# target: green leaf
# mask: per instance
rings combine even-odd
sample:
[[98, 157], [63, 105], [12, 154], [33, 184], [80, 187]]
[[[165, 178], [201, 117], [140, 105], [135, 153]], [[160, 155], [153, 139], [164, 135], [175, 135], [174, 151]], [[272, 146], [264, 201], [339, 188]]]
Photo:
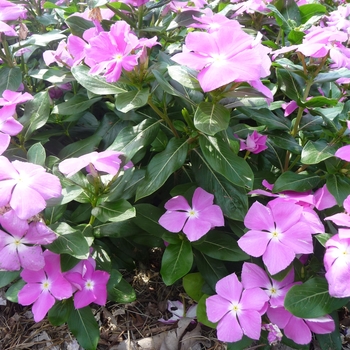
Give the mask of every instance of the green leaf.
[[98, 205], [97, 207], [93, 208], [91, 214], [96, 217], [99, 221], [104, 222], [110, 221], [113, 222], [118, 222], [127, 220], [136, 216], [136, 211], [134, 207], [127, 201], [123, 199], [112, 202], [104, 202]]
[[100, 95], [105, 95], [123, 93], [127, 92], [125, 89], [121, 88], [118, 84], [114, 83], [110, 83], [106, 82], [105, 78], [97, 75], [93, 75], [89, 74], [89, 68], [82, 65], [77, 65], [79, 66], [72, 67], [71, 71], [74, 77], [78, 82], [80, 84], [85, 88], [95, 94]]
[[163, 152], [159, 153], [153, 157], [147, 167], [145, 178], [144, 180], [137, 189], [136, 194], [136, 201], [153, 193], [161, 187], [169, 177], [172, 174], [182, 166], [186, 160], [188, 148], [188, 144], [186, 139], [178, 139], [172, 138]]
[[271, 142], [268, 142], [272, 144], [276, 147], [278, 147], [282, 149], [287, 150], [295, 154], [300, 154], [302, 150], [302, 148], [297, 142], [294, 137], [293, 137], [288, 133], [281, 133], [278, 135], [268, 135], [268, 140]]
[[94, 316], [90, 307], [86, 307], [78, 309], [73, 309], [70, 314], [68, 320], [68, 325], [69, 329], [72, 333], [77, 339], [81, 347], [82, 347], [86, 350], [96, 350], [100, 336], [99, 327], [97, 322], [94, 317]]
[[62, 222], [49, 226], [53, 231], [57, 233], [58, 237], [55, 241], [47, 246], [48, 249], [55, 253], [60, 254], [67, 254], [77, 258], [78, 259], [87, 259], [89, 255], [89, 246], [83, 234], [78, 230], [74, 229], [66, 223]]
[[73, 186], [64, 187], [62, 190], [62, 194], [61, 192], [62, 197], [59, 198], [59, 202], [56, 203], [62, 205], [70, 202], [74, 200], [84, 191], [82, 187], [75, 185], [71, 185]]
[[33, 144], [29, 149], [27, 153], [27, 158], [28, 162], [43, 166], [45, 166], [46, 154], [45, 148], [44, 148], [40, 142]]
[[50, 111], [50, 100], [49, 95], [47, 91], [43, 91], [35, 94], [34, 99], [27, 102], [25, 107], [24, 114], [20, 120], [20, 121], [24, 126], [22, 133], [27, 141], [31, 134], [38, 129], [45, 125], [49, 117]]
[[203, 296], [202, 287], [205, 281], [204, 280], [202, 276], [199, 272], [195, 272], [197, 273], [190, 273], [184, 276], [183, 279], [183, 287], [185, 291], [188, 295], [191, 298], [198, 303], [202, 296]]
[[200, 146], [204, 156], [212, 168], [232, 183], [238, 186], [248, 188], [252, 188], [254, 175], [247, 162], [242, 158], [236, 155], [230, 148], [227, 142], [220, 137], [215, 137], [200, 135], [199, 142], [200, 140]]
[[293, 286], [288, 292], [285, 298], [284, 305], [286, 309], [296, 316], [302, 318], [314, 318], [321, 317], [332, 312], [340, 308], [349, 302], [350, 298], [334, 298], [329, 295], [328, 286], [326, 279], [319, 277], [311, 278], [303, 284]]
[[5, 295], [7, 300], [12, 301], [10, 302], [18, 303], [18, 293], [24, 286], [26, 284], [24, 280], [21, 279], [19, 280], [10, 286], [10, 288], [6, 291]]
[[295, 1], [296, 0], [286, 0], [282, 3], [284, 3], [283, 9], [282, 9], [281, 13], [289, 24], [290, 24], [292, 28], [301, 24], [301, 16], [299, 8]]
[[238, 245], [236, 240], [229, 235], [221, 232], [217, 230], [212, 230], [204, 236], [204, 238], [197, 242], [192, 243], [195, 248], [204, 254], [216, 259], [226, 261], [237, 261], [248, 260], [249, 256], [240, 249]]
[[17, 66], [12, 68], [4, 67], [0, 69], [0, 95], [2, 95], [5, 90], [17, 91], [20, 86], [22, 82], [22, 73], [20, 67]]
[[200, 85], [197, 79], [197, 72], [185, 66], [175, 65], [167, 67], [168, 71], [169, 74], [172, 79], [178, 82], [182, 85], [191, 89], [201, 89]]
[[213, 323], [208, 320], [206, 309], [206, 299], [210, 296], [204, 293], [198, 303], [197, 310], [197, 321], [203, 324], [208, 327], [213, 328], [215, 329], [217, 325], [216, 323]]
[[305, 85], [305, 81], [298, 75], [286, 69], [277, 69], [276, 72], [277, 73], [278, 83], [281, 90], [292, 100], [297, 101], [301, 99], [303, 95], [303, 88]]
[[74, 309], [74, 307], [72, 297], [68, 299], [59, 301], [56, 301], [55, 305], [49, 310], [48, 314], [48, 318], [50, 322], [53, 326], [60, 326], [67, 322], [69, 318], [69, 316]]
[[191, 154], [191, 160], [193, 165], [195, 178], [198, 185], [210, 193], [215, 194], [215, 203], [220, 206], [225, 216], [234, 220], [243, 221], [248, 209], [248, 197], [245, 189], [234, 185], [221, 175], [215, 172], [200, 152], [196, 149]]
[[333, 82], [340, 78], [350, 78], [350, 70], [346, 68], [339, 68], [341, 69], [331, 71], [326, 73], [319, 73], [314, 80], [314, 84], [318, 83]]
[[0, 288], [2, 288], [6, 286], [10, 283], [14, 281], [15, 279], [19, 277], [20, 273], [20, 271], [0, 271]]
[[136, 295], [135, 291], [128, 282], [124, 279], [119, 271], [112, 269], [111, 276], [109, 280], [107, 285], [108, 295], [108, 299], [118, 303], [128, 303], [132, 302], [136, 300]]
[[320, 140], [313, 142], [310, 139], [304, 147], [301, 154], [301, 162], [304, 164], [317, 164], [331, 157], [333, 157], [335, 152], [336, 152], [336, 148], [332, 145], [331, 145], [324, 140]]
[[102, 138], [102, 136], [97, 135], [99, 134], [95, 134], [91, 136], [79, 141], [71, 143], [66, 146], [59, 152], [59, 156], [61, 160], [62, 161], [67, 158], [78, 157], [88, 153], [92, 152], [96, 149]]
[[301, 15], [301, 23], [306, 23], [310, 18], [319, 14], [323, 14], [327, 13], [327, 11], [326, 7], [318, 3], [309, 3], [311, 4], [307, 4], [299, 6], [299, 10]]
[[196, 128], [200, 131], [204, 133], [212, 136], [219, 132], [219, 131], [226, 130], [229, 124], [230, 117], [230, 113], [228, 109], [223, 106], [219, 104], [215, 104], [208, 102], [201, 102], [198, 106], [194, 116], [194, 124]]
[[344, 201], [350, 193], [350, 179], [344, 176], [340, 175], [330, 174], [332, 175], [328, 175], [326, 182], [327, 187], [329, 191], [335, 198], [339, 206], [342, 206]]
[[123, 93], [118, 94], [115, 100], [115, 105], [118, 110], [124, 113], [126, 113], [134, 109], [136, 109], [145, 105], [146, 105], [150, 94], [148, 88], [145, 88], [141, 90], [136, 90], [130, 91]]
[[150, 145], [156, 137], [159, 130], [160, 120], [150, 119], [145, 119], [139, 124], [135, 126], [130, 126], [125, 128], [120, 131], [117, 137], [113, 143], [107, 149], [117, 151], [124, 153], [128, 160], [132, 159], [135, 154], [144, 147]]
[[161, 268], [160, 272], [164, 282], [167, 286], [171, 285], [188, 273], [192, 267], [193, 261], [193, 257], [191, 245], [187, 239], [183, 239], [179, 244], [169, 244], [166, 248], [163, 254]]
[[86, 96], [79, 94], [80, 95], [76, 95], [71, 98], [66, 102], [61, 103], [55, 106], [52, 111], [52, 114], [69, 115], [77, 114], [86, 110], [97, 101], [101, 100], [101, 97], [97, 97], [90, 99]]
[[173, 236], [175, 240], [174, 242], [170, 241], [170, 243], [174, 243], [178, 242], [178, 236], [173, 234], [169, 234], [169, 232], [162, 227], [158, 222], [159, 218], [164, 214], [165, 210], [162, 210], [159, 208], [147, 203], [135, 204], [136, 212], [136, 216], [133, 220], [134, 223], [145, 231], [158, 237]]
[[335, 329], [332, 333], [324, 334], [315, 334], [317, 340], [321, 348], [321, 350], [341, 350], [343, 349], [342, 345], [342, 341], [340, 333], [339, 321], [338, 314], [337, 312], [333, 312], [331, 315], [335, 322]]
[[313, 236], [319, 241], [322, 246], [325, 246], [325, 243], [334, 235], [327, 233], [320, 233], [322, 234], [317, 234]]
[[107, 223], [95, 226], [94, 229], [94, 236], [99, 238], [102, 237], [114, 237], [118, 238], [131, 236], [135, 235], [142, 234], [143, 231], [134, 223], [130, 220], [126, 220], [128, 221], [124, 221], [115, 223]]
[[273, 192], [278, 193], [283, 191], [290, 190], [298, 192], [304, 192], [311, 189], [315, 188], [318, 184], [320, 180], [320, 177], [316, 175], [299, 174], [289, 171], [282, 173], [276, 181], [274, 185]]
[[328, 97], [320, 96], [315, 96], [317, 97], [312, 97], [312, 98], [302, 103], [307, 108], [329, 106], [335, 106], [339, 103], [338, 99], [326, 98]]
[[93, 21], [87, 20], [79, 16], [73, 16], [70, 16], [65, 19], [66, 24], [68, 25], [70, 29], [72, 34], [76, 36], [82, 37], [85, 31], [89, 29], [94, 27], [94, 26], [92, 22]]
[[53, 84], [63, 84], [71, 82], [75, 80], [70, 71], [60, 70], [56, 66], [55, 68], [43, 69], [36, 70], [31, 72], [29, 76], [34, 78], [36, 79], [45, 80]]
[[232, 343], [227, 343], [227, 350], [242, 350], [249, 349], [249, 348], [253, 342], [253, 340], [244, 335], [242, 339], [240, 341]]

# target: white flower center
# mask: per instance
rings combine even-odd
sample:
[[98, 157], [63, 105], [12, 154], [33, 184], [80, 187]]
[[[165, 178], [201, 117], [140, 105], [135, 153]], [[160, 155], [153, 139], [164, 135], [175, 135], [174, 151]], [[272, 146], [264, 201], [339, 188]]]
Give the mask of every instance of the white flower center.
[[93, 290], [94, 286], [94, 281], [90, 280], [87, 280], [85, 283], [85, 289], [92, 290]]
[[238, 302], [237, 304], [233, 304], [231, 305], [231, 309], [234, 314], [235, 315], [239, 314], [241, 311], [241, 306]]
[[48, 291], [50, 288], [51, 283], [50, 282], [49, 280], [45, 280], [42, 284], [42, 288], [44, 291]]
[[191, 209], [187, 211], [187, 214], [189, 218], [197, 218], [199, 216], [199, 212], [194, 209]]

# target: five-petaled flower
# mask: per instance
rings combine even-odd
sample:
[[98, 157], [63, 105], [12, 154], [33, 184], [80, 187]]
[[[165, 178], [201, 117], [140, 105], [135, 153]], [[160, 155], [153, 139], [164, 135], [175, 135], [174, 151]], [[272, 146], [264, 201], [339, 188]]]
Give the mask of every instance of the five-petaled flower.
[[224, 218], [221, 208], [217, 205], [213, 205], [214, 197], [215, 196], [198, 187], [193, 194], [192, 207], [188, 204], [186, 199], [181, 195], [174, 197], [165, 203], [165, 208], [168, 211], [160, 217], [159, 224], [169, 231], [174, 233], [183, 231], [190, 241], [196, 241], [206, 234], [211, 229], [218, 226], [224, 226]]

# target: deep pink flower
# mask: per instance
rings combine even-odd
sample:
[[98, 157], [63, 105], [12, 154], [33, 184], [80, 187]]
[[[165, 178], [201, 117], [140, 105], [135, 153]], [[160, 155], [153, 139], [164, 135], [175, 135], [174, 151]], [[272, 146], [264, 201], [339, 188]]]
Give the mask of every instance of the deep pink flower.
[[210, 296], [206, 301], [206, 310], [209, 321], [214, 322], [218, 322], [217, 329], [217, 335], [219, 340], [226, 342], [236, 342], [242, 339], [243, 335], [245, 335], [252, 339], [259, 340], [261, 331], [261, 316], [260, 312], [268, 298], [267, 294], [259, 288], [245, 290], [234, 273], [219, 280], [216, 285], [216, 295]]
[[208, 92], [234, 82], [248, 82], [251, 84], [255, 83], [257, 89], [261, 86], [260, 78], [268, 75], [271, 63], [267, 55], [270, 50], [260, 44], [260, 36], [256, 40], [239, 28], [235, 21], [232, 21], [232, 28], [228, 24], [211, 33], [199, 32], [191, 32], [186, 37], [183, 52], [173, 56], [172, 60], [178, 63], [200, 71], [197, 77], [203, 91]]
[[276, 308], [268, 308], [267, 314], [271, 322], [275, 324], [280, 328], [284, 330], [285, 336], [291, 339], [298, 344], [309, 344], [312, 339], [312, 332], [319, 334], [326, 334], [330, 333], [335, 330], [335, 325], [334, 321], [331, 317], [327, 315], [322, 317], [316, 318], [305, 319], [299, 318], [293, 315], [289, 312], [283, 307]]
[[33, 303], [32, 311], [34, 315], [35, 322], [41, 321], [45, 316], [51, 307], [55, 304], [55, 299], [59, 300], [66, 299], [72, 296], [72, 285], [63, 277], [60, 266], [60, 255], [51, 252], [47, 250], [43, 253], [45, 261], [45, 267], [38, 271], [33, 271], [25, 268], [21, 273], [21, 276], [27, 284], [18, 292], [18, 302], [22, 305], [29, 305]]
[[96, 270], [92, 263], [88, 260], [84, 260], [84, 268], [82, 273], [76, 272], [69, 272], [65, 273], [65, 278], [78, 288], [74, 295], [74, 305], [76, 309], [82, 308], [88, 305], [93, 302], [99, 305], [105, 305], [107, 300], [107, 283], [109, 279], [110, 275], [106, 271]]
[[40, 245], [50, 244], [57, 238], [56, 234], [44, 224], [40, 222], [31, 222], [29, 225], [26, 220], [22, 220], [17, 217], [13, 210], [11, 210], [0, 216], [0, 224], [5, 231], [0, 230], [0, 270], [3, 269], [9, 271], [18, 270], [22, 267], [28, 269], [36, 271], [41, 269], [45, 266], [44, 258], [42, 254], [42, 249]]
[[260, 267], [255, 264], [244, 262], [242, 269], [242, 276], [241, 278], [244, 289], [260, 288], [265, 291], [269, 298], [268, 302], [271, 307], [278, 307], [284, 305], [284, 300], [285, 296], [290, 288], [295, 285], [294, 280], [294, 270], [292, 269], [283, 280], [279, 281], [273, 279], [269, 277], [265, 271]]
[[90, 47], [85, 49], [86, 57], [87, 58], [86, 63], [91, 67], [90, 74], [98, 74], [103, 73], [107, 82], [116, 82], [120, 77], [123, 69], [130, 72], [138, 64], [137, 55], [131, 53], [138, 44], [138, 39], [135, 35], [131, 33], [130, 27], [125, 21], [118, 21], [112, 25], [109, 32], [101, 32], [95, 37], [90, 40]]
[[182, 229], [190, 241], [195, 241], [202, 237], [211, 229], [217, 226], [224, 226], [224, 218], [221, 208], [217, 205], [213, 205], [214, 196], [201, 188], [197, 188], [194, 193], [192, 201], [192, 208], [188, 203], [186, 199], [182, 196], [178, 196], [174, 197], [165, 203], [165, 208], [168, 211], [160, 217], [159, 224], [169, 231], [172, 232], [180, 232]]
[[[80, 170], [86, 167], [86, 171], [90, 172], [89, 166], [92, 165], [95, 170], [105, 172], [113, 176], [117, 174], [120, 168], [122, 161], [119, 157], [123, 155], [123, 153], [114, 151], [107, 150], [102, 152], [93, 152], [82, 156], [77, 158], [70, 158], [63, 161], [59, 164], [59, 170], [68, 177], [72, 176]], [[127, 168], [132, 166], [132, 162], [128, 162], [126, 166]]]
[[240, 248], [248, 254], [254, 257], [258, 257], [262, 256], [265, 264], [269, 272], [273, 275], [285, 269], [294, 259], [297, 254], [308, 254], [313, 252], [312, 238], [309, 225], [305, 222], [301, 222], [303, 207], [291, 202], [283, 202], [283, 205], [271, 205], [266, 207], [258, 202], [255, 202], [248, 211], [244, 221], [245, 226], [250, 230], [241, 237], [238, 241]]
[[337, 233], [325, 243], [326, 251], [324, 257], [324, 264], [326, 271], [325, 276], [328, 282], [329, 288], [329, 294], [334, 297], [341, 298], [350, 296], [350, 286], [349, 282], [350, 278], [350, 238], [341, 239]]
[[240, 150], [246, 150], [252, 153], [257, 154], [267, 149], [268, 148], [266, 145], [267, 137], [268, 136], [259, 134], [255, 129], [253, 133], [248, 135], [246, 140], [240, 140]]
[[62, 188], [59, 179], [55, 176], [46, 172], [45, 168], [35, 164], [18, 161], [10, 162], [5, 156], [0, 156], [0, 189], [1, 193], [0, 200], [0, 206], [10, 205], [20, 219], [27, 219], [37, 214], [46, 207], [46, 200], [52, 198], [60, 197]]

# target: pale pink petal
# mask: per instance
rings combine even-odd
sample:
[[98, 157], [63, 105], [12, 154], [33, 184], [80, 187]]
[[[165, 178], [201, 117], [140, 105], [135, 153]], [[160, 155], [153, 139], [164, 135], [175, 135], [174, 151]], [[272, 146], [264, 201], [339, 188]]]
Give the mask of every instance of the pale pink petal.
[[59, 171], [66, 175], [68, 177], [72, 176], [80, 170], [84, 168], [90, 163], [89, 159], [85, 158], [70, 158], [63, 161], [59, 164]]
[[[6, 134], [13, 136], [14, 136], [21, 132], [23, 128], [23, 125], [13, 118], [11, 117], [5, 121], [1, 124], [0, 122], [1, 131]], [[3, 107], [3, 109], [6, 108], [8, 107]]]
[[298, 318], [292, 315], [288, 323], [284, 329], [284, 333], [288, 338], [292, 339], [295, 343], [300, 344], [308, 344], [311, 342], [312, 336], [311, 332], [309, 328], [303, 319]]
[[47, 291], [43, 291], [36, 301], [35, 301], [33, 305], [32, 310], [34, 316], [34, 320], [35, 322], [39, 322], [45, 317], [47, 313], [52, 307], [55, 303], [55, 298]]
[[41, 195], [42, 198], [46, 200], [51, 198], [55, 198], [60, 197], [60, 196], [62, 192], [62, 187], [59, 179], [57, 176], [44, 172], [43, 173], [39, 173], [32, 176], [31, 178], [31, 182], [30, 187]]
[[[1, 192], [0, 201], [0, 206], [4, 206], [8, 205], [10, 201], [13, 188], [15, 186], [16, 182], [15, 180], [2, 180], [4, 181], [0, 181], [0, 194]], [[1, 173], [1, 169], [0, 171]]]
[[350, 213], [350, 195], [344, 200], [343, 205], [344, 208], [347, 213]]
[[350, 227], [350, 217], [348, 214], [342, 213], [338, 213], [331, 216], [326, 217], [325, 220], [330, 220], [333, 222], [337, 225], [341, 226]]
[[27, 284], [19, 291], [18, 296], [18, 300], [19, 304], [24, 305], [29, 305], [35, 302], [38, 298], [42, 292], [42, 289], [41, 284], [35, 283], [29, 283], [31, 284]]
[[334, 197], [329, 191], [326, 185], [326, 183], [322, 188], [318, 189], [314, 194], [314, 204], [317, 210], [322, 210], [335, 206], [337, 203]]
[[26, 234], [25, 238], [29, 243], [34, 244], [46, 245], [51, 243], [58, 237], [54, 231], [53, 231], [48, 227], [44, 224], [40, 222], [32, 222], [29, 226], [28, 230]]
[[279, 308], [269, 308], [267, 311], [267, 315], [270, 321], [275, 324], [280, 328], [282, 329], [287, 325], [289, 321], [292, 316], [292, 314], [290, 313], [282, 307], [277, 307]]
[[313, 243], [311, 234], [310, 234], [308, 225], [304, 223], [299, 222], [292, 227], [281, 235], [280, 242], [287, 246], [293, 250], [295, 254], [306, 254], [313, 253]]
[[172, 211], [177, 210], [181, 210], [186, 211], [191, 210], [191, 208], [187, 201], [184, 197], [179, 195], [180, 196], [176, 196], [167, 201], [164, 206], [165, 208], [166, 209]]
[[228, 312], [232, 310], [232, 305], [230, 301], [224, 298], [219, 295], [215, 295], [208, 297], [206, 300], [206, 311], [208, 319], [212, 322], [217, 322], [225, 316]]
[[106, 284], [102, 285], [97, 285], [94, 287], [94, 291], [95, 299], [94, 303], [102, 306], [106, 304], [107, 300], [107, 289]]
[[213, 205], [214, 199], [214, 195], [205, 191], [202, 188], [198, 187], [194, 192], [192, 200], [192, 207], [194, 210], [201, 211], [207, 208], [208, 207]]
[[20, 263], [17, 252], [16, 247], [14, 243], [13, 243], [4, 247], [0, 252], [0, 269], [11, 271], [20, 270]]
[[21, 273], [21, 277], [22, 277], [24, 281], [30, 284], [36, 284], [41, 283], [46, 280], [46, 276], [44, 270], [34, 271], [29, 270], [27, 269], [23, 269]]
[[273, 275], [281, 271], [287, 267], [295, 259], [295, 254], [293, 250], [282, 243], [273, 239], [272, 239], [268, 245], [265, 252], [263, 256], [263, 260], [270, 274]]
[[243, 335], [243, 331], [240, 325], [237, 320], [236, 316], [233, 312], [229, 312], [220, 320], [217, 326], [217, 335], [219, 340], [226, 342], [236, 342], [242, 339]]
[[208, 221], [211, 225], [212, 229], [214, 227], [219, 227], [224, 226], [224, 218], [223, 213], [221, 209], [218, 205], [209, 205], [208, 207], [200, 211], [198, 215], [198, 219]]
[[350, 285], [348, 282], [350, 279], [350, 267], [348, 264], [346, 265], [339, 260], [341, 259], [337, 259], [332, 266], [328, 270], [325, 275], [329, 286], [329, 294], [333, 297], [339, 298], [350, 297]]
[[82, 308], [86, 306], [95, 301], [96, 298], [92, 290], [82, 289], [84, 290], [77, 291], [74, 296], [74, 307], [77, 309]]
[[350, 162], [350, 145], [347, 145], [340, 148], [336, 151], [335, 156], [339, 158], [348, 162]]
[[239, 281], [235, 273], [233, 273], [223, 278], [218, 281], [215, 288], [217, 293], [217, 294], [226, 299], [232, 303], [238, 303], [241, 297], [242, 289], [242, 285]]
[[261, 317], [258, 311], [252, 310], [244, 310], [239, 314], [238, 318], [241, 328], [242, 326], [243, 333], [247, 336], [252, 339], [258, 340], [260, 338], [261, 328]]
[[247, 289], [257, 288], [258, 287], [267, 289], [271, 286], [271, 282], [267, 274], [262, 268], [255, 264], [246, 262], [243, 265], [242, 269], [241, 280], [244, 288]]
[[254, 256], [254, 257], [258, 257], [262, 256], [265, 252], [267, 247], [270, 240], [268, 232], [252, 230], [251, 230], [246, 233], [238, 240], [238, 244], [241, 249], [248, 254]]
[[274, 205], [272, 209], [273, 218], [276, 223], [276, 229], [282, 232], [284, 232], [295, 225], [300, 219], [301, 214], [303, 209], [302, 207], [293, 203], [288, 202], [284, 202], [283, 205]]
[[207, 233], [212, 227], [211, 223], [210, 222], [201, 220], [199, 216], [198, 218], [193, 217], [189, 217], [187, 221], [184, 226], [183, 231], [191, 242], [199, 239]]
[[[29, 227], [28, 222], [19, 218], [18, 217], [13, 210], [10, 210], [2, 215], [1, 217], [0, 215], [0, 223], [3, 228], [7, 231], [13, 235], [17, 237], [23, 237], [27, 231]], [[25, 240], [24, 243], [32, 243], [32, 242]]]
[[181, 231], [188, 217], [188, 214], [184, 212], [171, 211], [167, 211], [166, 213], [161, 216], [158, 222], [163, 227], [168, 231], [176, 233]]
[[254, 202], [252, 206], [249, 209], [246, 215], [244, 220], [244, 224], [248, 229], [260, 231], [264, 230], [269, 231], [273, 231], [275, 228], [273, 217], [270, 209], [258, 202]]
[[252, 288], [254, 289], [249, 289], [243, 290], [242, 297], [240, 303], [243, 310], [256, 310], [258, 311], [262, 309], [265, 304], [269, 299], [269, 297], [265, 291], [259, 288]]
[[0, 133], [0, 155], [4, 153], [7, 149], [10, 143], [11, 139], [12, 138], [8, 135], [1, 132]]
[[42, 254], [42, 250], [41, 246], [27, 246], [23, 244], [20, 244], [17, 249], [19, 258], [21, 265], [24, 269], [32, 270], [33, 271], [37, 271], [43, 268], [44, 268], [45, 264], [44, 258]]
[[2, 156], [0, 156], [0, 180], [8, 179], [12, 179], [17, 177], [18, 175], [18, 173], [10, 161], [6, 157]]
[[208, 56], [204, 56], [200, 54], [191, 52], [185, 52], [181, 53], [178, 53], [171, 57], [172, 60], [177, 63], [181, 65], [185, 65], [192, 69], [199, 70], [203, 69], [206, 65], [210, 64], [212, 60], [212, 58]]
[[324, 225], [314, 210], [310, 207], [303, 207], [303, 209], [301, 217], [300, 222], [304, 222], [309, 226], [309, 230], [311, 234], [321, 233], [325, 233]]
[[306, 324], [307, 324], [311, 331], [317, 334], [327, 334], [333, 332], [335, 328], [335, 323], [333, 319], [329, 316], [327, 315], [323, 317], [309, 319], [305, 319]]
[[59, 300], [66, 299], [72, 296], [72, 287], [70, 283], [60, 274], [53, 282], [51, 288], [50, 286], [50, 291], [55, 298]]

